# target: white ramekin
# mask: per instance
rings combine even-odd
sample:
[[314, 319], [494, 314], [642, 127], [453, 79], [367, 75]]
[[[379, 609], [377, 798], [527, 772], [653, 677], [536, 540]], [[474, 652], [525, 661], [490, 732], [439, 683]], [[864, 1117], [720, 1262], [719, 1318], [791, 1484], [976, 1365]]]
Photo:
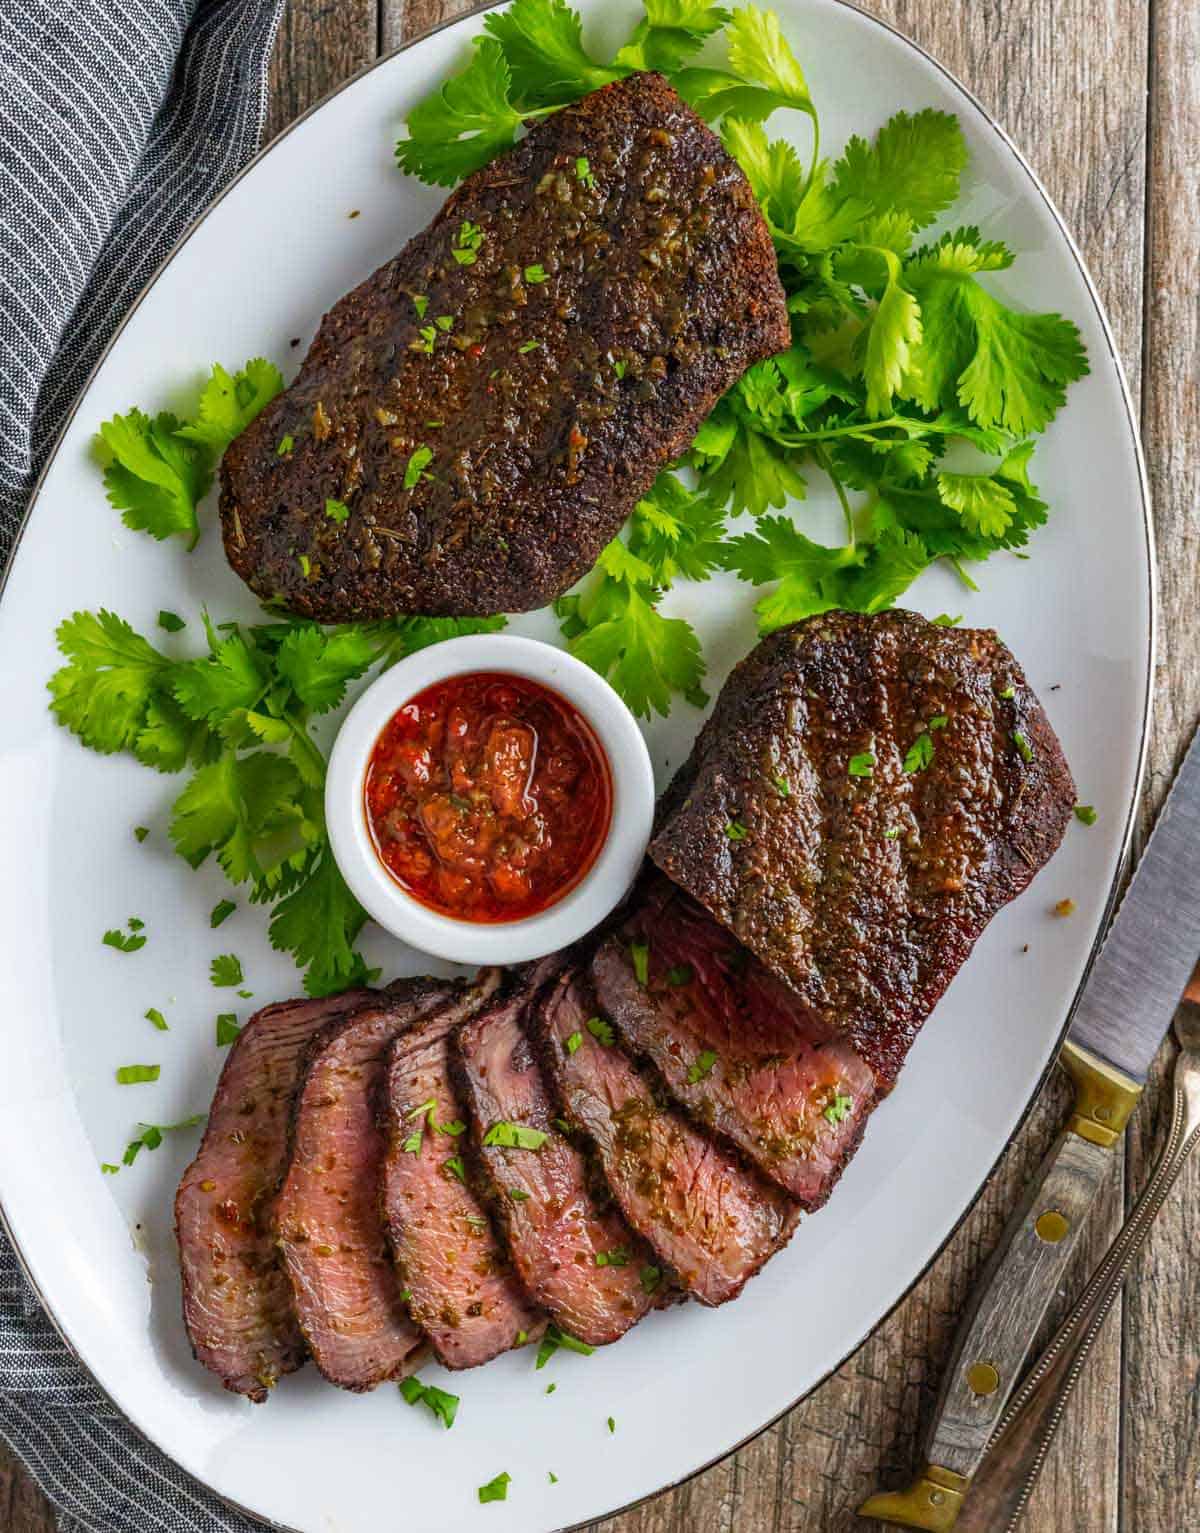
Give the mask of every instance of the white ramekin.
[[[429, 954], [463, 964], [511, 964], [556, 952], [590, 931], [622, 898], [638, 871], [650, 833], [654, 808], [653, 774], [645, 742], [635, 719], [609, 684], [588, 667], [558, 648], [525, 637], [475, 634], [432, 645], [398, 662], [364, 691], [343, 722], [330, 757], [325, 794], [326, 819], [334, 857], [350, 889], [372, 917], [396, 937]], [[418, 693], [448, 677], [481, 670], [523, 676], [557, 692], [586, 717], [607, 755], [612, 778], [613, 804], [609, 832], [588, 874], [560, 900], [543, 912], [505, 923], [475, 923], [441, 915], [411, 897], [384, 868], [373, 845], [364, 808], [364, 778], [377, 738], [397, 710]]]

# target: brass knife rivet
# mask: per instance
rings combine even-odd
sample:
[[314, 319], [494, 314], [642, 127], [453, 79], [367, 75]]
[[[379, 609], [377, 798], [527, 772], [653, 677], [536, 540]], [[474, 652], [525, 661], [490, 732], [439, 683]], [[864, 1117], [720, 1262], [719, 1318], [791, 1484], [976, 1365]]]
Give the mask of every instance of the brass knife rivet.
[[1040, 1215], [1035, 1224], [1036, 1235], [1044, 1242], [1050, 1244], [1056, 1244], [1064, 1238], [1069, 1228], [1068, 1220], [1057, 1210], [1047, 1210]]
[[990, 1395], [999, 1387], [1000, 1379], [997, 1369], [989, 1363], [979, 1362], [972, 1365], [967, 1371], [966, 1380], [973, 1394], [980, 1396]]
[[1094, 1116], [1101, 1121], [1111, 1118], [1111, 1109], [1106, 1105], [1101, 1104], [1096, 1106], [1094, 1110]]
[[944, 1493], [938, 1490], [930, 1491], [929, 1498], [932, 1505], [940, 1505], [944, 1500]]

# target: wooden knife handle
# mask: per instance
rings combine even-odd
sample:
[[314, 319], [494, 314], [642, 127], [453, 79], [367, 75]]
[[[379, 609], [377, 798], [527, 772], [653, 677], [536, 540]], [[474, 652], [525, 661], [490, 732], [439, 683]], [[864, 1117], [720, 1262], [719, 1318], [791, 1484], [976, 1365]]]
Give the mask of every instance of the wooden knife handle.
[[1200, 1141], [1200, 1061], [1185, 1052], [1177, 1062], [1171, 1122], [1162, 1154], [1150, 1179], [1097, 1270], [1044, 1353], [1013, 1396], [973, 1483], [956, 1525], [956, 1533], [1012, 1533], [1023, 1514], [1071, 1394], [1131, 1266], [1188, 1157]]
[[1110, 1157], [1140, 1092], [1136, 1086], [1086, 1053], [1068, 1044], [1061, 1059], [1076, 1083], [1076, 1105], [1070, 1124], [1047, 1156], [1010, 1219], [965, 1314], [946, 1372], [927, 1448], [928, 1464], [909, 1490], [872, 1496], [859, 1510], [859, 1515], [942, 1533], [954, 1526], [963, 1508], [966, 1492], [1004, 1413], [1042, 1319], [1057, 1290], [1088, 1213], [1111, 1164]]

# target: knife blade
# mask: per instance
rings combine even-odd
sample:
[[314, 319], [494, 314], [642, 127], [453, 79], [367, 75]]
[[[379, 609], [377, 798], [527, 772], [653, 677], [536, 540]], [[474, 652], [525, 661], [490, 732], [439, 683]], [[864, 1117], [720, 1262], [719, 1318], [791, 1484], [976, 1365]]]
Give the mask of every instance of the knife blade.
[[1191, 742], [1148, 843], [1092, 969], [1070, 1025], [1069, 1038], [1142, 1084], [1200, 955], [1200, 731]]
[[1138, 866], [1087, 978], [1059, 1058], [1077, 1090], [1073, 1114], [1010, 1219], [963, 1318], [928, 1435], [926, 1465], [908, 1490], [874, 1495], [859, 1508], [859, 1515], [941, 1533], [952, 1528], [1058, 1285], [1144, 1085], [1147, 1072], [1169, 1026], [1200, 954], [1200, 733], [1196, 731]]

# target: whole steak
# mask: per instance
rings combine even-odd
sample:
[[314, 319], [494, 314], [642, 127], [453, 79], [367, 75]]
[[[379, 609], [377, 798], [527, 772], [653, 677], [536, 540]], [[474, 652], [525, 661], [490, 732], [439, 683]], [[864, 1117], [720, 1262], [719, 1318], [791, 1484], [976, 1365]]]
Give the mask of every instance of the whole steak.
[[663, 466], [683, 452], [713, 405], [750, 365], [788, 346], [789, 325], [771, 241], [746, 177], [712, 132], [657, 74], [639, 74], [594, 92], [535, 126], [516, 147], [464, 181], [428, 228], [327, 314], [296, 379], [228, 449], [222, 467], [221, 519], [229, 562], [256, 593], [320, 621], [379, 619], [400, 613], [480, 614], [533, 609], [551, 602], [589, 569]]
[[846, 1035], [885, 1091], [891, 1085], [919, 1028], [997, 910], [1021, 892], [1058, 847], [1073, 809], [1075, 786], [1051, 725], [1010, 652], [992, 632], [935, 625], [908, 611], [869, 615], [834, 611], [770, 634], [731, 674], [690, 755], [665, 796], [649, 854], [665, 873], [704, 906], [799, 997], [816, 1026]]

